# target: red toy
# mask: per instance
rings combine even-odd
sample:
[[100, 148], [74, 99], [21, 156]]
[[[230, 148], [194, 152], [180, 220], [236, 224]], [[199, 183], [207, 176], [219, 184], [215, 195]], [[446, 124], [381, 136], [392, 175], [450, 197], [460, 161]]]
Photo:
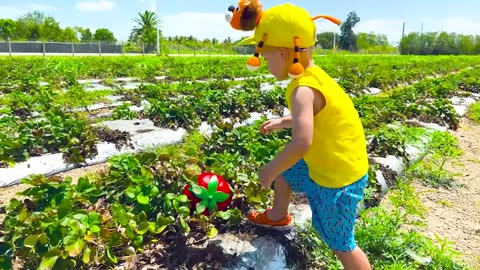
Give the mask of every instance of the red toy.
[[227, 182], [222, 176], [212, 173], [203, 173], [198, 176], [197, 185], [193, 185], [187, 184], [184, 189], [183, 192], [189, 199], [191, 203], [191, 209], [196, 209], [204, 215], [208, 216], [215, 211], [223, 211], [227, 209], [232, 199], [232, 192]]

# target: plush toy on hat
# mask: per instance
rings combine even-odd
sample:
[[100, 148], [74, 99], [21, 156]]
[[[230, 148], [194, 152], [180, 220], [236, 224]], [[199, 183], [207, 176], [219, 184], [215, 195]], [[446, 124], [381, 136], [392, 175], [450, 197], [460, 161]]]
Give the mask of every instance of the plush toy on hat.
[[264, 11], [262, 11], [262, 5], [260, 0], [241, 0], [236, 8], [232, 6], [228, 7], [229, 12], [226, 16], [227, 20], [234, 29], [245, 31], [255, 30], [254, 35], [239, 42], [235, 46], [251, 44], [256, 44], [256, 50], [254, 54], [246, 63], [249, 70], [257, 70], [260, 65], [260, 60], [259, 56], [264, 45], [279, 47], [293, 48], [295, 52], [293, 63], [289, 70], [288, 74], [290, 78], [298, 78], [302, 76], [304, 71], [303, 67], [299, 62], [299, 56], [302, 49], [314, 46], [316, 39], [316, 27], [314, 23], [315, 19], [324, 18], [340, 26], [342, 21], [330, 16], [322, 15], [311, 17], [309, 13], [304, 9], [289, 3], [278, 5]]

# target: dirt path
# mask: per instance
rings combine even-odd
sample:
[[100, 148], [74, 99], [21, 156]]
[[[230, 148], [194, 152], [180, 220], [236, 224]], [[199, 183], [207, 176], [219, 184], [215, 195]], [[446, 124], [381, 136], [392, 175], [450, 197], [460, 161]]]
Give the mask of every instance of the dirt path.
[[451, 131], [452, 134], [458, 138], [460, 147], [464, 152], [462, 156], [447, 165], [447, 169], [455, 174], [455, 181], [462, 185], [460, 188], [448, 190], [443, 188], [435, 189], [425, 187], [418, 183], [415, 184], [415, 188], [419, 192], [422, 202], [428, 209], [425, 218], [426, 228], [420, 228], [424, 234], [434, 239], [436, 234], [443, 238], [446, 238], [453, 243], [456, 249], [461, 252], [466, 263], [474, 269], [480, 269], [480, 159], [480, 125], [476, 125], [468, 120], [462, 119], [460, 128], [456, 131]]

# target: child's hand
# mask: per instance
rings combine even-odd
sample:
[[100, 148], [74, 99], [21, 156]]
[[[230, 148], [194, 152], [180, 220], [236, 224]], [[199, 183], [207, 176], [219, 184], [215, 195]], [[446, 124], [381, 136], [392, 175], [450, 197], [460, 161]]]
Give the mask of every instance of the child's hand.
[[268, 134], [276, 130], [284, 128], [283, 127], [283, 119], [279, 118], [280, 119], [273, 119], [265, 121], [260, 127], [260, 132], [264, 134]]
[[277, 175], [274, 175], [271, 169], [270, 164], [267, 164], [261, 168], [258, 174], [259, 178], [259, 181], [263, 188], [270, 190], [271, 183], [275, 180], [276, 176]]

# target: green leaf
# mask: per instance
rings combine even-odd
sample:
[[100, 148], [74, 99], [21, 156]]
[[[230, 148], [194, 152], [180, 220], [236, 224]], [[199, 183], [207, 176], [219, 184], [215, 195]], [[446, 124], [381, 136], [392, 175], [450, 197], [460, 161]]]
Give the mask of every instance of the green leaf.
[[61, 251], [57, 249], [52, 249], [45, 254], [43, 255], [42, 260], [38, 269], [41, 270], [49, 270], [53, 268], [58, 259], [61, 255]]
[[222, 192], [215, 192], [212, 197], [214, 201], [215, 200], [218, 203], [224, 202], [229, 198], [229, 194]]
[[95, 224], [96, 225], [101, 224], [101, 218], [99, 213], [94, 212], [90, 212], [88, 215], [89, 219], [89, 223], [91, 224]]
[[63, 199], [59, 206], [58, 207], [57, 214], [58, 212], [58, 219], [63, 219], [70, 211], [72, 207], [72, 204], [70, 200], [68, 199]]
[[90, 262], [91, 258], [91, 249], [87, 246], [86, 246], [83, 253], [82, 259], [83, 263], [88, 264]]
[[150, 197], [155, 198], [160, 192], [157, 186], [153, 186], [151, 190], [150, 191]]
[[135, 191], [135, 187], [131, 186], [129, 186], [125, 191], [125, 193], [129, 198], [134, 199], [136, 194]]
[[41, 233], [40, 236], [39, 234], [37, 239], [42, 245], [46, 245], [49, 241], [48, 236], [47, 237], [46, 233]]
[[194, 194], [198, 196], [198, 195], [202, 193], [202, 187], [196, 184], [192, 184], [190, 188], [190, 191], [194, 193]]
[[208, 184], [208, 192], [209, 194], [213, 194], [217, 191], [218, 185], [218, 177], [215, 175], [213, 175], [210, 179], [209, 183]]
[[187, 203], [189, 201], [187, 196], [182, 194], [182, 195], [177, 196], [175, 199], [177, 201], [181, 203]]
[[141, 235], [137, 235], [134, 239], [134, 244], [138, 247], [142, 247], [143, 245], [143, 236]]
[[175, 197], [176, 196], [172, 193], [168, 193], [165, 195], [165, 199], [170, 200], [174, 199]]
[[0, 269], [13, 269], [12, 260], [13, 260], [10, 256], [4, 255], [0, 255]]
[[156, 222], [158, 226], [165, 226], [170, 224], [171, 223], [168, 218], [164, 217], [161, 213], [158, 213]]
[[217, 205], [217, 203], [213, 200], [209, 200], [208, 205], [208, 206], [210, 213], [214, 211], [217, 211], [218, 210]]
[[191, 229], [190, 228], [190, 227], [183, 217], [181, 215], [180, 218], [179, 217], [181, 227], [185, 230], [186, 233], [189, 233]]
[[133, 229], [131, 224], [128, 224], [125, 228], [125, 233], [128, 238], [133, 239], [135, 236], [134, 229]]
[[145, 211], [143, 211], [139, 213], [138, 216], [138, 220], [139, 222], [143, 222], [147, 220], [147, 213], [146, 215]]
[[118, 263], [118, 259], [117, 258], [113, 252], [110, 247], [107, 247], [106, 249], [107, 257], [111, 262], [115, 264]]
[[120, 213], [118, 216], [118, 220], [121, 225], [124, 226], [129, 223], [130, 219], [126, 213]]
[[228, 220], [230, 218], [231, 214], [229, 211], [220, 211], [216, 213], [216, 215], [224, 220]]
[[201, 201], [197, 203], [196, 206], [196, 213], [199, 214], [204, 212], [206, 208], [205, 202], [203, 201]]
[[92, 233], [99, 233], [100, 231], [100, 227], [97, 225], [91, 225], [90, 230]]
[[218, 234], [218, 230], [213, 226], [211, 226], [207, 233], [207, 237], [211, 239], [212, 238], [216, 237]]
[[190, 214], [190, 210], [189, 208], [185, 206], [181, 206], [177, 211], [178, 213], [182, 215], [187, 216]]
[[25, 238], [24, 242], [24, 246], [27, 247], [33, 248], [36, 244], [37, 243], [38, 235], [31, 235], [26, 238]]
[[65, 250], [68, 252], [69, 256], [74, 257], [78, 256], [82, 251], [85, 245], [85, 242], [81, 239], [77, 239], [74, 243], [65, 246]]
[[149, 202], [149, 197], [146, 196], [142, 193], [141, 193], [137, 195], [137, 199], [138, 203], [142, 204], [143, 205], [147, 205]]
[[201, 200], [207, 200], [209, 195], [208, 190], [201, 186], [196, 185], [196, 187], [198, 187], [198, 189], [196, 188], [192, 189], [195, 191], [193, 191], [196, 197], [200, 199]]

